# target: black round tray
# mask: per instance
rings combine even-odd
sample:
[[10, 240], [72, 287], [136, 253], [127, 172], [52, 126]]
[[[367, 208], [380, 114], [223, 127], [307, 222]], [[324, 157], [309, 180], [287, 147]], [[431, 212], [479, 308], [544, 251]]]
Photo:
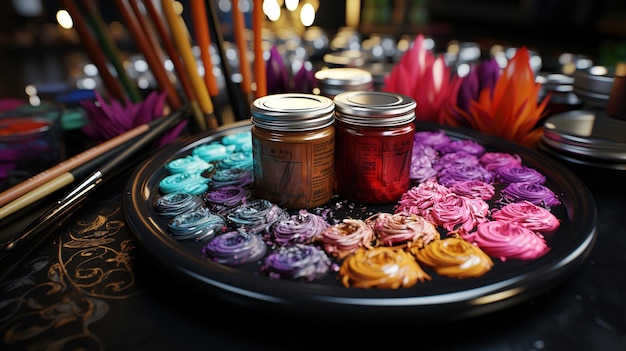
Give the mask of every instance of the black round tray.
[[[551, 250], [543, 256], [532, 261], [494, 259], [494, 268], [481, 277], [460, 279], [439, 276], [425, 268], [433, 279], [408, 288], [392, 289], [364, 289], [343, 287], [337, 275], [332, 274], [313, 282], [271, 279], [259, 272], [259, 264], [249, 264], [239, 267], [229, 267], [203, 258], [200, 251], [203, 243], [177, 241], [167, 233], [167, 219], [160, 218], [153, 205], [159, 195], [158, 182], [166, 175], [165, 164], [174, 159], [190, 154], [194, 147], [219, 139], [226, 135], [251, 130], [249, 121], [241, 121], [208, 133], [191, 137], [174, 143], [156, 153], [135, 170], [124, 191], [123, 206], [126, 219], [138, 247], [164, 270], [163, 284], [179, 289], [195, 288], [208, 293], [207, 299], [221, 298], [248, 309], [263, 311], [284, 311], [300, 316], [320, 315], [344, 318], [353, 317], [407, 317], [416, 322], [432, 323], [475, 316], [507, 307], [538, 295], [554, 287], [576, 271], [588, 256], [596, 239], [597, 217], [595, 202], [587, 187], [570, 170], [546, 156], [499, 138], [474, 131], [418, 122], [417, 130], [444, 130], [452, 139], [474, 139], [491, 151], [515, 153], [521, 156], [525, 165], [536, 169], [546, 175], [546, 185], [558, 195], [562, 204], [552, 208], [553, 213], [562, 221], [557, 231], [545, 237]], [[343, 206], [334, 216], [365, 218], [375, 212], [393, 212], [392, 206]], [[328, 206], [332, 206], [343, 200], [333, 197]]]

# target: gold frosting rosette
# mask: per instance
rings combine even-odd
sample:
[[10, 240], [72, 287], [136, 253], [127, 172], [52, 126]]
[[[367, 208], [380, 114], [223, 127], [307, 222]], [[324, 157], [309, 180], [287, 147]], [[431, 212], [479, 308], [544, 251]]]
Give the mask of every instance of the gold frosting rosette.
[[396, 289], [401, 287], [405, 288], [413, 286], [419, 281], [431, 280], [430, 276], [424, 272], [413, 256], [405, 251], [383, 246], [369, 249], [364, 248], [360, 248], [353, 254], [345, 259], [342, 264], [339, 271], [344, 287]]
[[433, 241], [421, 249], [416, 247], [408, 248], [409, 252], [415, 256], [419, 262], [434, 269], [438, 275], [456, 278], [460, 278], [477, 277], [483, 275], [493, 267], [493, 262], [491, 258], [478, 247], [458, 237], [448, 237], [442, 239]]

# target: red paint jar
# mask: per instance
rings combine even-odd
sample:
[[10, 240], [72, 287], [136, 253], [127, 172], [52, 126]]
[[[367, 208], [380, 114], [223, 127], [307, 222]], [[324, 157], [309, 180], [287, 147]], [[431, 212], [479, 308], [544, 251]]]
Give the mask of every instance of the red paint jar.
[[336, 142], [335, 147], [335, 192], [346, 199], [367, 204], [384, 204], [396, 201], [408, 190], [410, 183], [410, 166], [415, 128], [414, 124], [416, 103], [412, 98], [399, 94], [384, 92], [372, 92], [362, 91], [341, 93], [334, 97]]

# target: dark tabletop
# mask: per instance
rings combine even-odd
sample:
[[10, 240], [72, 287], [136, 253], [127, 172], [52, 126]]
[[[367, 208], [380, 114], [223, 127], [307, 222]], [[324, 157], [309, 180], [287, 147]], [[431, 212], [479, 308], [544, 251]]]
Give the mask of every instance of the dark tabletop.
[[[84, 205], [46, 233], [47, 237], [27, 252], [17, 253], [2, 263], [2, 279], [0, 283], [0, 337], [2, 350], [177, 350], [291, 349], [402, 347], [418, 350], [626, 350], [626, 197], [624, 173], [605, 169], [590, 169], [568, 164], [593, 193], [598, 216], [598, 234], [590, 255], [574, 273], [546, 292], [508, 307], [479, 316], [443, 323], [430, 323], [409, 318], [379, 318], [352, 320], [337, 318], [295, 316], [288, 313], [268, 311], [261, 313], [242, 305], [225, 301], [181, 283], [158, 268], [137, 246], [126, 223], [122, 205], [122, 191], [128, 179], [130, 170], [103, 184]], [[3, 238], [19, 231], [42, 211], [40, 204], [34, 204], [27, 216], [2, 224]]]

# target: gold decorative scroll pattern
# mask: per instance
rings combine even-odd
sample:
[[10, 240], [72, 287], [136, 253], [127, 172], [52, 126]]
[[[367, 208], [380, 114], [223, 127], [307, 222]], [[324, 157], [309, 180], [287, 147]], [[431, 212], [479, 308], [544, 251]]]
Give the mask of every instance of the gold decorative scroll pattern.
[[126, 225], [122, 218], [119, 202], [109, 202], [90, 209], [88, 215], [79, 216], [77, 221], [67, 226], [49, 252], [56, 252], [56, 259], [50, 256], [38, 256], [25, 261], [20, 270], [21, 276], [0, 283], [0, 336], [4, 344], [11, 346], [31, 345], [40, 350], [60, 350], [79, 345], [81, 350], [105, 350], [103, 340], [90, 329], [94, 323], [104, 318], [109, 311], [111, 300], [127, 299], [141, 292], [135, 285], [135, 278], [132, 266], [135, 246], [123, 229]]

